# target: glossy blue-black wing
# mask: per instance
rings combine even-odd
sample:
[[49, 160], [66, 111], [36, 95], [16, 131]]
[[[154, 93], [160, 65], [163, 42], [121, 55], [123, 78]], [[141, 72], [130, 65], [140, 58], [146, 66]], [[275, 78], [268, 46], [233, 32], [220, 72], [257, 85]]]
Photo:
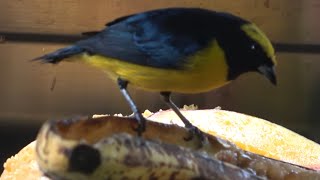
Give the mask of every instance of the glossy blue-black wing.
[[128, 62], [141, 65], [160, 68], [179, 69], [183, 68], [187, 62], [187, 58], [206, 46], [214, 37], [214, 32], [209, 24], [210, 16], [214, 15], [213, 12], [197, 9], [191, 9], [177, 8], [175, 9], [167, 9], [152, 11], [120, 18], [112, 22], [107, 24], [108, 26], [105, 30], [86, 40], [81, 41], [76, 44], [91, 54], [98, 54]]

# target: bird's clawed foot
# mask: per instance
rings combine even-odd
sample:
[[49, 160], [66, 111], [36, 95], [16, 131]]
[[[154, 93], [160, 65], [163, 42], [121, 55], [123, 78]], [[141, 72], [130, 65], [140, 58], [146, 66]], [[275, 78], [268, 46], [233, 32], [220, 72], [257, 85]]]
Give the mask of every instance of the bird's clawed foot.
[[145, 132], [146, 128], [146, 120], [142, 115], [141, 113], [136, 113], [134, 114], [136, 121], [137, 119], [138, 125], [137, 123], [137, 127], [134, 127], [133, 130], [136, 131], [138, 136], [141, 137], [143, 132]]
[[183, 140], [189, 141], [194, 140], [192, 139], [196, 138], [201, 142], [199, 143], [204, 144], [207, 140], [207, 138], [205, 134], [198, 128], [194, 126], [189, 126], [191, 127], [186, 127], [186, 128], [188, 131], [188, 136], [183, 138], [185, 139]]

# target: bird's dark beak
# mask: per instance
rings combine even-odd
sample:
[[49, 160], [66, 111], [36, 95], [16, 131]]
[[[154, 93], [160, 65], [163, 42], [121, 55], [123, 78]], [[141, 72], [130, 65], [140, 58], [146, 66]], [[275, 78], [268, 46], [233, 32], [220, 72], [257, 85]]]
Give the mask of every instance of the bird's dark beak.
[[258, 72], [265, 76], [273, 85], [277, 85], [277, 80], [276, 78], [275, 67], [273, 66], [262, 65], [257, 68]]

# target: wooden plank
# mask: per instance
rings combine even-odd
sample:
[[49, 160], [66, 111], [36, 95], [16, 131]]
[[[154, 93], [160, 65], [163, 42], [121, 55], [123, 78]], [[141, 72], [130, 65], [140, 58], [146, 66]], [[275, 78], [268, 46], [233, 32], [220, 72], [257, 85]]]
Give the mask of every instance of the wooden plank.
[[224, 0], [174, 0], [133, 1], [131, 0], [102, 0], [90, 1], [68, 0], [61, 1], [49, 0], [2, 0], [0, 3], [0, 11], [2, 15], [0, 18], [0, 31], [23, 32], [29, 32], [40, 33], [38, 32], [69, 34], [79, 34], [80, 32], [101, 29], [105, 23], [117, 17], [129, 14], [162, 7], [200, 7], [218, 10], [219, 11], [227, 11], [249, 19], [260, 25], [274, 41], [281, 42], [292, 42], [296, 43], [303, 42], [313, 42], [320, 39], [319, 35], [314, 34], [320, 31], [320, 26], [316, 18], [320, 9], [319, 0], [307, 0], [303, 1], [297, 0], [248, 0], [244, 1]]
[[[17, 43], [0, 44], [0, 52], [2, 62], [0, 68], [0, 95], [1, 99], [0, 104], [0, 120], [21, 119], [19, 120], [33, 119], [37, 122], [51, 119], [90, 114], [118, 113], [131, 114], [130, 110], [124, 99], [121, 95], [116, 84], [109, 79], [102, 71], [82, 64], [65, 62], [57, 65], [42, 64], [35, 62], [30, 62], [29, 60], [40, 55], [62, 47], [61, 45]], [[279, 77], [279, 85], [275, 88], [264, 78], [254, 73], [247, 74], [242, 76], [230, 85], [218, 90], [207, 93], [195, 95], [175, 95], [174, 100], [180, 106], [193, 103], [200, 106], [200, 108], [213, 108], [217, 106], [228, 109], [259, 116], [263, 118], [282, 121], [290, 118], [291, 122], [302, 123], [307, 111], [304, 107], [299, 108], [292, 111], [293, 105], [297, 102], [304, 102], [307, 104], [313, 101], [315, 95], [309, 95], [316, 81], [319, 64], [317, 60], [320, 56], [316, 56], [289, 54], [281, 54], [278, 56], [279, 64], [277, 69]], [[167, 108], [161, 100], [158, 93], [151, 93], [138, 90], [129, 86], [134, 99], [142, 110], [144, 109], [157, 110], [161, 108]], [[51, 91], [52, 81], [56, 78], [55, 89]], [[305, 66], [300, 65], [308, 63], [308, 71], [305, 71]], [[308, 58], [307, 62], [301, 61]]]

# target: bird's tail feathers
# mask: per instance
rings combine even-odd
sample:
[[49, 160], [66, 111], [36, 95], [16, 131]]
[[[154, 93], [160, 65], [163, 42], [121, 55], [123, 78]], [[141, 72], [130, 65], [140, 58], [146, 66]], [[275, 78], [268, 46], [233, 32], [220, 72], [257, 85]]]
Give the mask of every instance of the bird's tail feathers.
[[50, 63], [54, 64], [58, 63], [64, 59], [72, 56], [75, 55], [79, 54], [85, 51], [84, 49], [78, 46], [68, 46], [70, 47], [63, 48], [51, 53], [38, 57], [34, 59], [31, 60], [33, 61], [40, 60], [45, 63]]

